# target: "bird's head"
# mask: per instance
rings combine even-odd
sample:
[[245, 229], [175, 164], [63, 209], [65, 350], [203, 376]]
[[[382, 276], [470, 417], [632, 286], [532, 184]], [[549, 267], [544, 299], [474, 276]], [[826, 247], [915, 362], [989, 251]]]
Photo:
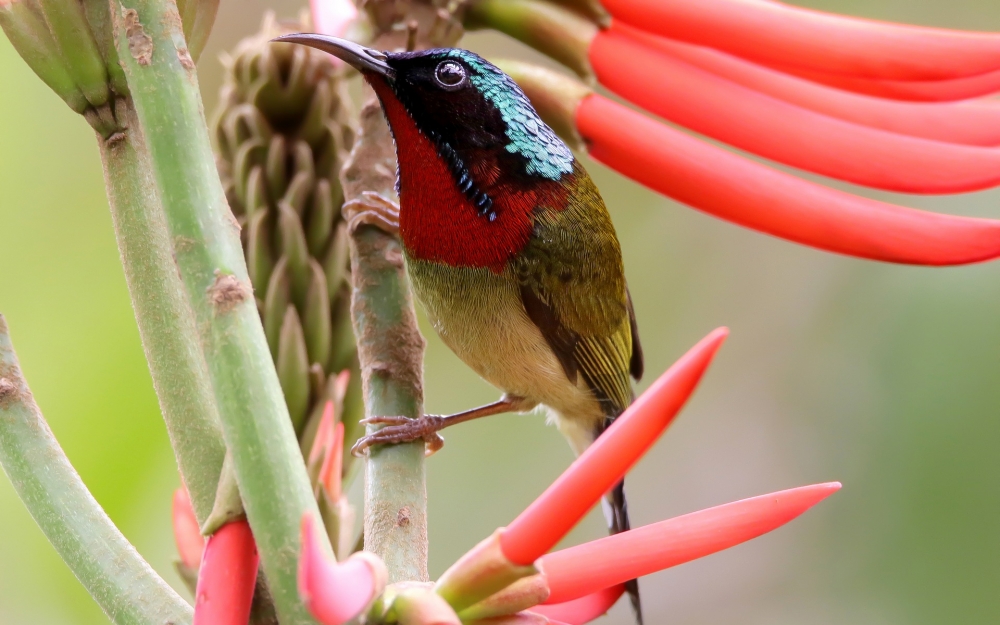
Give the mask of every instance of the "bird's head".
[[411, 52], [388, 53], [368, 48], [343, 39], [315, 34], [293, 34], [277, 38], [275, 41], [303, 44], [328, 52], [358, 69], [376, 90], [393, 130], [398, 133], [402, 120], [395, 119], [394, 108], [398, 104], [419, 130], [446, 152], [453, 152], [468, 166], [486, 150], [502, 157], [501, 169], [511, 173], [554, 180], [572, 172], [573, 156], [571, 151], [539, 117], [523, 92], [512, 79], [495, 66], [476, 54], [463, 49], [443, 48]]
[[376, 92], [395, 139], [398, 165], [397, 188], [400, 199], [400, 234], [408, 254], [453, 265], [500, 268], [528, 242], [532, 229], [532, 216], [539, 205], [562, 209], [580, 171], [571, 151], [539, 117], [523, 92], [509, 76], [478, 55], [462, 49], [439, 49], [393, 53], [379, 51], [337, 38], [312, 34], [292, 34], [274, 40], [311, 46], [336, 56], [358, 69]]

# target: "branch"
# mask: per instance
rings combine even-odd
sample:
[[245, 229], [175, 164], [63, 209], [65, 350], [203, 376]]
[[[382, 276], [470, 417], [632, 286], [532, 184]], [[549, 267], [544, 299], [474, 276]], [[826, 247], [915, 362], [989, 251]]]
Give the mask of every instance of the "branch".
[[116, 43], [149, 150], [150, 162], [173, 245], [178, 270], [194, 314], [227, 446], [232, 453], [233, 467], [280, 621], [285, 625], [314, 622], [299, 599], [296, 584], [296, 561], [299, 548], [299, 521], [306, 512], [319, 515], [255, 305], [238, 236], [239, 229], [226, 202], [209, 141], [194, 64], [187, 49], [176, 5], [172, 0], [127, 0], [113, 3]]
[[115, 625], [153, 625], [191, 623], [192, 609], [149, 566], [123, 536], [90, 493], [66, 457], [41, 414], [21, 373], [4, 318], [0, 314], [0, 462], [26, 507], [61, 557]]
[[[422, 365], [424, 342], [418, 330], [399, 241], [371, 225], [362, 225], [352, 234], [350, 243], [353, 287], [352, 314], [365, 393], [366, 413], [373, 416], [420, 416], [423, 408]], [[366, 463], [364, 547], [380, 556], [387, 566], [390, 582], [427, 580], [427, 504], [423, 441], [414, 443], [373, 448]], [[430, 2], [379, 0], [363, 4], [376, 36], [374, 44], [377, 49], [424, 48], [454, 45], [463, 33], [454, 13], [462, 10], [462, 3], [451, 3], [447, 9]], [[395, 197], [395, 156], [393, 140], [374, 94], [368, 89], [360, 121], [360, 132], [342, 174], [346, 210], [352, 201], [363, 207], [373, 194], [385, 200]]]
[[116, 114], [127, 130], [107, 140], [98, 138], [108, 196], [121, 258], [146, 357], [181, 475], [187, 487], [199, 524], [204, 522], [212, 508], [225, 451], [217, 411], [206, 364], [202, 355], [193, 314], [175, 265], [170, 238], [156, 186], [151, 173], [148, 151], [131, 100], [119, 99]]
[[[372, 226], [362, 225], [350, 237], [353, 288], [352, 312], [365, 395], [366, 412], [370, 416], [420, 416], [423, 407], [422, 364], [424, 341], [418, 330], [399, 242], [395, 238]], [[423, 440], [412, 443], [371, 448], [366, 466], [364, 531], [365, 549], [381, 557], [388, 567], [390, 583], [405, 581], [428, 581], [427, 503]], [[394, 197], [395, 156], [392, 140], [378, 103], [369, 89], [367, 101], [361, 113], [360, 133], [342, 175], [346, 206], [352, 202], [363, 204], [367, 193], [374, 193], [386, 198]]]

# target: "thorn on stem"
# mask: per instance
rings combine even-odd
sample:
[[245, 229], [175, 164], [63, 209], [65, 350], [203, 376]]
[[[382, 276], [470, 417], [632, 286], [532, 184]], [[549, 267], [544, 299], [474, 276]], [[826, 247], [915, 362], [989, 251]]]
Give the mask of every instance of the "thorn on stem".
[[250, 290], [235, 276], [231, 274], [224, 274], [216, 269], [214, 283], [209, 287], [208, 292], [217, 313], [223, 313], [231, 311], [248, 298]]
[[9, 400], [13, 399], [17, 393], [17, 386], [10, 380], [4, 377], [0, 377], [0, 407]]

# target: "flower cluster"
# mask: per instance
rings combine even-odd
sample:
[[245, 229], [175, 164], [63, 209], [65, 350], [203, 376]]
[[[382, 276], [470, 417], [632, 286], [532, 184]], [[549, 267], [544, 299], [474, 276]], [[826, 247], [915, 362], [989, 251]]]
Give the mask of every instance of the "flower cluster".
[[522, 514], [469, 551], [432, 585], [406, 583], [385, 587], [385, 567], [374, 555], [359, 551], [341, 563], [322, 551], [315, 520], [304, 517], [299, 575], [300, 593], [314, 616], [324, 625], [340, 625], [363, 614], [369, 623], [409, 623], [420, 625], [472, 623], [529, 623], [582, 624], [601, 616], [622, 595], [626, 581], [721, 551], [756, 537], [785, 524], [840, 488], [838, 483], [819, 484], [774, 493], [711, 508], [555, 552], [550, 551], [627, 471], [645, 454], [673, 420], [694, 390], [728, 332], [720, 328], [704, 338], [668, 370]]
[[[660, 117], [743, 150], [801, 170], [878, 189], [919, 194], [961, 193], [1000, 185], [1000, 102], [988, 99], [961, 101], [1000, 90], [1000, 35], [912, 27], [837, 16], [771, 2], [731, 0], [606, 0], [603, 19], [581, 9], [583, 2], [550, 3], [543, 0], [481, 0], [471, 5], [467, 21], [471, 27], [493, 27], [532, 45], [628, 101]], [[611, 168], [657, 191], [707, 213], [762, 232], [829, 251], [882, 261], [949, 266], [1000, 257], [1000, 222], [928, 213], [856, 196], [795, 177], [695, 138], [602, 96], [577, 80], [522, 63], [500, 62], [528, 94], [543, 117], [568, 140]]]

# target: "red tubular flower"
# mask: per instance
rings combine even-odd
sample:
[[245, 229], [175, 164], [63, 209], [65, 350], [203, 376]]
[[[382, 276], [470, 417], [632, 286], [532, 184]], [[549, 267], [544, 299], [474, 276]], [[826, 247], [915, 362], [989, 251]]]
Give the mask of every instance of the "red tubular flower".
[[894, 24], [835, 15], [763, 0], [601, 0], [613, 17], [656, 34], [712, 47], [766, 64], [789, 65], [827, 73], [887, 80], [920, 81], [960, 78], [1000, 70], [1000, 35], [946, 30]]
[[[536, 66], [500, 61], [501, 67], [519, 83], [543, 118], [577, 149], [587, 149], [594, 158], [630, 178], [694, 208], [753, 229], [824, 250], [881, 261], [925, 265], [956, 265], [990, 260], [1000, 256], [1000, 221], [934, 214], [859, 197], [805, 181], [693, 138], [600, 96], [577, 81]], [[684, 124], [763, 155], [832, 176], [889, 189], [929, 192], [970, 190], [1000, 183], [1000, 149], [918, 138], [857, 124], [783, 101], [704, 70], [664, 52], [647, 37], [636, 39], [615, 23], [606, 31], [549, 3], [543, 11], [540, 0], [482, 0], [474, 6], [477, 23], [495, 27], [553, 55], [570, 65], [592, 67], [603, 83], [645, 107]], [[650, 0], [635, 0], [653, 17], [635, 27], [656, 30], [657, 12]], [[734, 0], [706, 0], [713, 6], [726, 6]], [[664, 0], [662, 6], [701, 4]], [[539, 33], [560, 33], [541, 41]], [[568, 24], [578, 24], [575, 32], [565, 32]], [[735, 103], [739, 108], [735, 114], [728, 109]], [[669, 80], [650, 82], [659, 75]], [[629, 3], [615, 0], [615, 8]]]
[[311, 516], [307, 514], [302, 518], [301, 535], [301, 550], [298, 573], [299, 592], [305, 604], [315, 618], [325, 625], [341, 625], [359, 616], [384, 589], [387, 577], [386, 567], [376, 555], [365, 552], [357, 552], [342, 563], [338, 563], [322, 552], [317, 532], [321, 531]]
[[308, 465], [312, 466], [319, 462], [327, 454], [332, 443], [334, 425], [336, 418], [334, 402], [329, 400], [325, 403], [323, 412], [310, 451], [308, 461]]
[[172, 522], [175, 540], [181, 563], [191, 571], [197, 571], [200, 563], [205, 546], [205, 540], [201, 533], [187, 490], [183, 486], [175, 490], [172, 503]]
[[666, 428], [695, 387], [728, 332], [723, 328], [712, 332], [665, 373], [534, 502], [508, 528], [502, 528], [467, 552], [440, 577], [433, 589], [451, 607], [460, 619], [472, 625], [582, 625], [604, 614], [621, 595], [626, 581], [718, 552], [773, 530], [793, 519], [840, 488], [840, 483], [819, 484], [765, 495], [704, 510], [552, 553], [546, 553], [632, 465]]
[[649, 111], [695, 131], [781, 163], [866, 186], [911, 193], [955, 193], [984, 189], [1000, 184], [1000, 150], [940, 142], [888, 132], [830, 117], [746, 88], [635, 41], [613, 26], [597, 34], [590, 47], [590, 61], [599, 81], [614, 92]]
[[724, 327], [712, 332], [685, 354], [644, 393], [537, 499], [500, 534], [500, 545], [504, 556], [515, 565], [527, 566], [551, 549], [624, 475], [653, 444], [671, 422], [693, 391], [729, 331]]
[[605, 614], [617, 601], [625, 591], [624, 585], [616, 585], [567, 602], [535, 606], [529, 610], [533, 613], [541, 614], [551, 620], [570, 625], [584, 625]]
[[228, 523], [215, 532], [207, 541], [198, 577], [193, 625], [245, 625], [249, 619], [259, 560], [255, 543], [249, 525], [245, 520]]
[[771, 531], [795, 518], [839, 489], [840, 483], [827, 483], [793, 489], [731, 503], [686, 515], [545, 555], [535, 564], [547, 580], [551, 593], [546, 604], [570, 601], [610, 586], [721, 551]]
[[576, 110], [576, 127], [587, 142], [591, 156], [627, 176], [655, 190], [712, 215], [772, 235], [817, 248], [858, 257], [899, 263], [933, 265], [955, 265], [982, 261], [1000, 257], [1000, 221], [951, 216], [905, 208], [844, 193], [788, 175], [716, 147], [668, 127], [596, 94], [583, 99]]
[[1000, 90], [1000, 70], [979, 75], [938, 81], [907, 81], [870, 79], [811, 71], [793, 67], [774, 67], [786, 72], [819, 83], [848, 91], [890, 99], [931, 102], [943, 102], [969, 99], [994, 93]]
[[331, 442], [319, 474], [319, 482], [325, 490], [331, 502], [340, 501], [341, 495], [345, 427], [343, 422], [337, 422], [333, 429], [333, 434]]
[[[954, 143], [983, 146], [1000, 146], [1000, 101], [986, 100], [955, 103], [925, 103], [903, 102], [853, 93], [819, 84], [709, 48], [655, 36], [617, 21], [613, 29], [644, 45], [750, 89], [810, 110], [850, 122], [901, 134]], [[741, 107], [737, 115], [742, 116], [744, 112]]]

